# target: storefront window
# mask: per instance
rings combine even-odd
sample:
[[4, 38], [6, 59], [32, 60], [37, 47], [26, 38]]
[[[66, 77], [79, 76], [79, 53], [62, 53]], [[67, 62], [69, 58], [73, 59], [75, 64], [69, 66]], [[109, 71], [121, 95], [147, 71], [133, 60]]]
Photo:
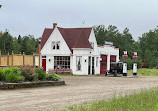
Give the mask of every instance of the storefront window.
[[54, 59], [54, 69], [70, 69], [70, 57], [68, 56], [55, 56]]

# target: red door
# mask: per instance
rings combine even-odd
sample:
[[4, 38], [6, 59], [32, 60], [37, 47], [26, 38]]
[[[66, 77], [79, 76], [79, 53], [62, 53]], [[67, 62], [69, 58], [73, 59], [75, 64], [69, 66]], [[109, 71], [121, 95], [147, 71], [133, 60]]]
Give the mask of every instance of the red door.
[[110, 57], [110, 64], [112, 62], [116, 62], [116, 56], [112, 55]]
[[42, 66], [46, 72], [46, 59], [42, 59]]
[[105, 74], [105, 70], [107, 69], [107, 55], [101, 55], [102, 60], [101, 63], [100, 70], [100, 74]]

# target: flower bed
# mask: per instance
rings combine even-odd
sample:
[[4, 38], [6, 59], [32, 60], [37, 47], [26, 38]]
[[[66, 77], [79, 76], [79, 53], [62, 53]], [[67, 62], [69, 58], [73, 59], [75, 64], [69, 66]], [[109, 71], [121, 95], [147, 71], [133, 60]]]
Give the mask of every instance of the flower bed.
[[[56, 74], [46, 74], [44, 70], [43, 69], [35, 68], [31, 66], [22, 66], [18, 67], [12, 67], [4, 69], [0, 69], [0, 89], [3, 89], [3, 85], [4, 87], [8, 87], [9, 90], [11, 86], [12, 87], [11, 90], [14, 87], [24, 85], [21, 87], [25, 87], [29, 84], [27, 83], [31, 84], [30, 87], [35, 86], [43, 86], [38, 84], [44, 84], [47, 86], [49, 85], [47, 84], [57, 83], [57, 85], [60, 81], [62, 84], [62, 85], [66, 83], [64, 82], [63, 84], [60, 80], [59, 82], [60, 78], [60, 76]], [[56, 82], [53, 82], [54, 81]], [[34, 84], [36, 85], [33, 85]]]

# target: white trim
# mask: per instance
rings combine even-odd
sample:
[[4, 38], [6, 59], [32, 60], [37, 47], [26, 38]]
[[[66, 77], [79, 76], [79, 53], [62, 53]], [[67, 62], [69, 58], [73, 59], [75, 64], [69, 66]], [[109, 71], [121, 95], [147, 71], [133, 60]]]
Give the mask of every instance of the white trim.
[[80, 50], [92, 50], [94, 49], [88, 48], [73, 48], [71, 49]]

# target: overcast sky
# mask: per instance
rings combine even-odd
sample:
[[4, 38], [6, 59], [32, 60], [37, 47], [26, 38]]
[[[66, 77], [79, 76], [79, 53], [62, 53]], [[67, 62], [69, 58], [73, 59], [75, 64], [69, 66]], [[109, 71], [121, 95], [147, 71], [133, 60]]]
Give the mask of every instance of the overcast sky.
[[5, 31], [5, 29], [8, 29], [12, 35], [16, 36], [21, 35], [23, 36], [29, 34], [33, 35], [36, 37], [41, 37], [43, 32], [44, 28], [52, 28], [54, 22], [58, 23], [58, 26], [63, 27], [83, 27], [82, 21], [85, 21], [84, 27], [88, 27], [102, 24], [106, 26], [111, 25], [117, 26], [120, 31], [122, 32], [124, 28], [128, 27], [133, 36], [136, 41], [144, 32], [148, 32], [151, 29], [155, 29], [158, 24], [158, 0], [0, 0], [0, 4], [4, 5], [0, 10], [0, 30]]

